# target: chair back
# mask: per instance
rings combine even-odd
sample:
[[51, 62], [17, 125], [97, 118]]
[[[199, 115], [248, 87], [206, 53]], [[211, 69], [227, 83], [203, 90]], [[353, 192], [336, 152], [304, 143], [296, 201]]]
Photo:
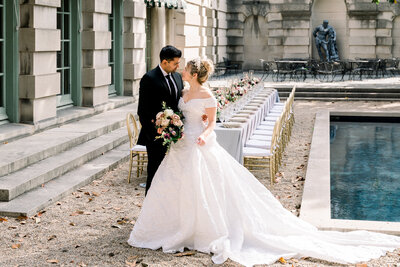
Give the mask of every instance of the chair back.
[[292, 90], [290, 96], [289, 102], [290, 102], [289, 104], [291, 109], [293, 109], [293, 105], [296, 89], [296, 85], [295, 85]]
[[294, 98], [295, 93], [296, 89], [296, 85], [293, 86], [295, 87], [293, 87], [291, 92], [289, 96], [289, 98]]
[[130, 144], [130, 148], [133, 148], [136, 144], [139, 136], [140, 122], [137, 121], [135, 117], [132, 113], [128, 113], [126, 117], [126, 122], [128, 133]]
[[271, 140], [270, 153], [273, 154], [277, 148], [278, 142], [279, 144], [279, 139], [281, 128], [281, 124], [283, 113], [281, 113], [281, 114], [276, 120], [274, 126]]
[[224, 60], [225, 65], [230, 65], [231, 64], [230, 60], [225, 57], [223, 57], [223, 62]]

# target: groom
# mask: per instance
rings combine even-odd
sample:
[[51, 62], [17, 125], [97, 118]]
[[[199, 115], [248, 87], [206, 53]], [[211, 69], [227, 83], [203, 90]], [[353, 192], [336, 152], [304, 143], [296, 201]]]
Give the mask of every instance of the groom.
[[166, 102], [166, 105], [176, 111], [178, 111], [178, 101], [181, 96], [181, 92], [183, 88], [183, 83], [181, 75], [175, 71], [179, 68], [180, 59], [182, 54], [180, 50], [173, 46], [169, 46], [162, 47], [160, 54], [160, 64], [155, 68], [145, 74], [140, 81], [138, 111], [137, 113], [142, 127], [139, 135], [138, 144], [146, 146], [147, 150], [148, 160], [146, 190], [146, 195], [150, 187], [153, 177], [164, 157], [167, 150], [162, 144], [162, 139], [155, 139], [157, 135], [155, 124], [156, 114], [162, 110], [162, 102]]

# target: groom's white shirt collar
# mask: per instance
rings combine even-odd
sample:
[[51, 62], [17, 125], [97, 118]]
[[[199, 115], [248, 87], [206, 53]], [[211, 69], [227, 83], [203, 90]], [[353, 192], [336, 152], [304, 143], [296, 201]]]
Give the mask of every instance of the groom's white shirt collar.
[[160, 63], [159, 65], [158, 65], [160, 69], [164, 76], [170, 75], [161, 67]]

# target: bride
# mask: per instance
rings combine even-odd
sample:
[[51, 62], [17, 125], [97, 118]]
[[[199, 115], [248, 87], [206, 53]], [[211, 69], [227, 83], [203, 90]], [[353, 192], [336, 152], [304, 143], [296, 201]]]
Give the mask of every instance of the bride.
[[[246, 266], [273, 263], [281, 257], [290, 258], [311, 257], [338, 263], [354, 263], [380, 257], [386, 253], [400, 247], [400, 237], [364, 231], [343, 232], [321, 231], [290, 213], [280, 203], [251, 173], [234, 159], [217, 143], [214, 129], [216, 122], [216, 100], [209, 89], [203, 86], [213, 68], [212, 62], [207, 60], [190, 60], [182, 74], [183, 79], [190, 84], [190, 88], [183, 93], [178, 105], [185, 117], [185, 137], [172, 146], [156, 173], [150, 189], [144, 201], [140, 215], [131, 233], [128, 243], [134, 247], [149, 248], [155, 250], [161, 248], [167, 253], [181, 252], [186, 248], [212, 254], [213, 263], [219, 264], [230, 259]], [[202, 114], [207, 114], [208, 120], [207, 126], [202, 120]]]

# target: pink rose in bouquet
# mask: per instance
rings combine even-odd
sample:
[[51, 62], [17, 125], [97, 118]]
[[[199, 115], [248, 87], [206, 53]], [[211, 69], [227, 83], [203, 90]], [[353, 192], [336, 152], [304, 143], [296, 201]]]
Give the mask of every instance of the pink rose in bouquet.
[[167, 147], [167, 151], [168, 151], [172, 143], [176, 143], [178, 140], [182, 139], [184, 135], [183, 133], [184, 129], [182, 120], [183, 116], [181, 113], [175, 112], [170, 108], [166, 106], [165, 102], [162, 103], [163, 107], [162, 110], [156, 116], [155, 126], [159, 135], [155, 139], [163, 139], [163, 145]]

